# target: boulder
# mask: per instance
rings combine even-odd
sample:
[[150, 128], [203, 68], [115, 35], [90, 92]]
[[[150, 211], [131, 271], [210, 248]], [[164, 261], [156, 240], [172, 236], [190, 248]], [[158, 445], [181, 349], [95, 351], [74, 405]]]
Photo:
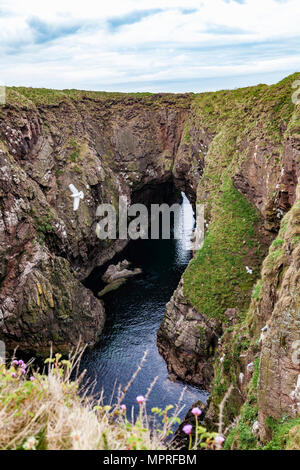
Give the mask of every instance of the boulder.
[[113, 283], [121, 279], [126, 279], [139, 274], [143, 271], [139, 268], [136, 268], [132, 270], [128, 269], [126, 269], [130, 266], [130, 262], [126, 260], [122, 260], [124, 261], [120, 262], [116, 265], [111, 264], [107, 269], [103, 276], [102, 275], [102, 280], [108, 284]]

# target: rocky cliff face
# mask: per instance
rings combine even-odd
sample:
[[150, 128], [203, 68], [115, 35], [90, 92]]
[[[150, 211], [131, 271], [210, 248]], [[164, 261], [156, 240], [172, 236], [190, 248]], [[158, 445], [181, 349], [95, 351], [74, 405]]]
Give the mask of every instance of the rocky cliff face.
[[[183, 277], [182, 284], [168, 305], [166, 314], [159, 333], [160, 350], [168, 362], [169, 370], [181, 378], [211, 389], [211, 396], [205, 420], [209, 427], [215, 427], [219, 417], [219, 406], [230, 386], [234, 386], [225, 405], [224, 431], [228, 437], [227, 448], [254, 448], [269, 441], [270, 448], [296, 445], [299, 408], [299, 360], [292, 360], [299, 351], [299, 305], [296, 292], [299, 288], [299, 267], [297, 263], [298, 251], [296, 245], [298, 203], [296, 199], [297, 182], [300, 175], [300, 133], [299, 106], [294, 106], [291, 99], [293, 81], [298, 77], [293, 76], [272, 87], [259, 86], [251, 89], [197, 96], [191, 106], [191, 113], [185, 128], [187, 146], [202, 145], [198, 161], [204, 160], [203, 175], [197, 187], [197, 202], [205, 205], [207, 232], [203, 248], [196, 253]], [[277, 444], [279, 434], [285, 443]], [[288, 431], [293, 436], [289, 445]], [[269, 254], [263, 263], [270, 243]]]
[[158, 345], [159, 351], [165, 359], [168, 365], [169, 372], [184, 381], [208, 389], [210, 386], [213, 376], [213, 361], [214, 353], [220, 333], [220, 328], [216, 319], [209, 319], [202, 315], [186, 299], [183, 293], [183, 278], [177, 289], [174, 293], [170, 301], [166, 306], [166, 311], [164, 319], [158, 332]]
[[279, 233], [270, 246], [268, 255], [263, 262], [260, 278], [253, 289], [251, 303], [244, 321], [226, 330], [220, 341], [214, 371], [214, 378], [211, 397], [206, 416], [206, 424], [213, 427], [218, 418], [220, 402], [231, 384], [233, 390], [225, 406], [226, 416], [223, 429], [228, 429], [226, 448], [253, 449], [264, 446], [268, 449], [299, 449], [300, 411], [299, 379], [300, 367], [299, 316], [300, 312], [299, 295], [299, 194], [300, 178], [295, 201], [292, 207], [282, 219]]
[[[184, 301], [179, 300], [176, 294], [172, 301], [174, 307], [168, 306], [166, 315], [159, 333], [160, 352], [168, 359], [170, 369], [182, 378], [193, 377], [192, 382], [207, 386], [210, 382], [207, 378], [212, 375], [211, 359], [214, 355], [216, 340], [232, 323], [240, 324], [245, 317], [250, 303], [252, 288], [260, 273], [260, 268], [270, 243], [279, 229], [281, 219], [294, 203], [299, 169], [298, 110], [291, 101], [292, 82], [295, 77], [291, 77], [272, 87], [261, 86], [230, 92], [221, 92], [199, 95], [192, 101], [190, 114], [185, 126], [184, 137], [186, 145], [185, 154], [192, 153], [194, 148], [199, 148], [199, 163], [203, 162], [203, 174], [196, 189], [197, 203], [204, 203], [207, 230], [203, 249], [196, 253], [183, 278], [183, 289]], [[189, 313], [196, 310], [197, 315]]]
[[[36, 351], [46, 350], [52, 341], [58, 349], [66, 349], [81, 336], [84, 342], [93, 344], [102, 330], [105, 315], [102, 303], [80, 283], [94, 266], [110, 258], [126, 241], [100, 242], [95, 235], [97, 205], [102, 202], [111, 202], [118, 211], [118, 196], [125, 195], [129, 200], [138, 200], [145, 188], [169, 181], [186, 192], [194, 203], [205, 204], [206, 238], [202, 249], [196, 252], [169, 304], [158, 335], [158, 344], [171, 372], [182, 379], [211, 389], [211, 398], [205, 421], [213, 427], [217, 419], [218, 407], [230, 384], [234, 388], [225, 406], [224, 425], [231, 427], [228, 447], [250, 448], [257, 444], [258, 434], [261, 440], [271, 439], [279, 420], [286, 415], [292, 419], [300, 365], [291, 362], [290, 353], [299, 333], [298, 218], [297, 182], [300, 175], [300, 125], [299, 108], [291, 100], [294, 75], [271, 87], [263, 85], [238, 90], [192, 95], [111, 94], [73, 91], [57, 91], [16, 88], [8, 89], [8, 102], [0, 111], [0, 277], [0, 335], [11, 347], [16, 345]], [[85, 194], [78, 211], [74, 213], [69, 183]], [[267, 324], [268, 328], [261, 339], [261, 329]]]
[[272, 437], [272, 433], [268, 425], [268, 420], [271, 416], [274, 420], [280, 420], [283, 416], [298, 417], [300, 410], [300, 396], [299, 391], [300, 379], [300, 291], [299, 287], [300, 275], [300, 179], [299, 182], [296, 200], [292, 208], [283, 220], [279, 234], [273, 243], [268, 256], [263, 265], [261, 289], [257, 303], [257, 313], [254, 319], [255, 328], [260, 327], [263, 321], [268, 327], [261, 342], [260, 369], [258, 388], [258, 419], [261, 438]]
[[[217, 126], [220, 131], [210, 145], [206, 158], [203, 178], [198, 192], [207, 205], [211, 222], [202, 252], [197, 255], [185, 274], [185, 294], [200, 311], [206, 311], [206, 316], [215, 318], [213, 310], [218, 312], [217, 319], [222, 326], [223, 334], [220, 338], [215, 361], [211, 398], [206, 416], [206, 425], [214, 427], [218, 421], [220, 404], [231, 384], [233, 389], [225, 405], [226, 410], [223, 429], [227, 436], [227, 448], [252, 449], [266, 444], [268, 448], [299, 448], [299, 391], [298, 387], [299, 367], [299, 303], [297, 293], [299, 289], [298, 242], [298, 195], [296, 191], [300, 168], [300, 135], [299, 106], [292, 106], [290, 96], [294, 76], [270, 88], [258, 87], [254, 92], [255, 97], [251, 107], [240, 95], [240, 103], [245, 113], [243, 121], [238, 125], [233, 116], [226, 122]], [[232, 212], [225, 207], [222, 211], [218, 211], [218, 193], [214, 191], [214, 184], [223, 180], [229, 175], [234, 186], [257, 210], [257, 219], [252, 219], [254, 232], [245, 232], [240, 241], [238, 235], [244, 227], [239, 223], [247, 217], [246, 206], [241, 212], [236, 205], [236, 196], [230, 199], [224, 198], [224, 184], [221, 198], [232, 206], [236, 217], [232, 219]], [[243, 303], [240, 296], [245, 290], [242, 270], [238, 278], [233, 276], [240, 254], [243, 266], [251, 267], [252, 274], [247, 270], [252, 282], [258, 277], [257, 283], [247, 288], [249, 297]], [[227, 263], [228, 252], [223, 256], [215, 255], [213, 249], [234, 252], [235, 260]], [[201, 291], [192, 292], [191, 274], [201, 281]], [[234, 243], [230, 242], [226, 228], [227, 219], [230, 225], [229, 233], [234, 234]], [[269, 249], [269, 254], [263, 262], [265, 249], [276, 236]], [[261, 250], [253, 250], [256, 236]], [[221, 149], [219, 163], [213, 159]], [[224, 289], [218, 287], [219, 279], [223, 279]], [[213, 259], [212, 266], [217, 272], [216, 276], [207, 257]], [[226, 266], [225, 271], [218, 268], [221, 263]], [[238, 295], [227, 295], [233, 289]], [[222, 161], [226, 162], [224, 174], [222, 168]], [[205, 195], [202, 185], [209, 190]], [[214, 143], [219, 138], [222, 143], [221, 148], [218, 142]], [[216, 296], [219, 303], [213, 301]], [[227, 321], [229, 313], [232, 319]]]
[[[103, 305], [80, 282], [94, 267], [108, 259], [124, 245], [125, 241], [99, 241], [95, 234], [97, 206], [102, 202], [112, 203], [118, 212], [119, 195], [127, 196], [129, 203], [133, 194], [150, 183], [157, 184], [171, 179], [176, 154], [179, 148], [184, 121], [191, 99], [189, 95], [161, 95], [153, 96], [49, 91], [51, 90], [8, 89], [6, 106], [0, 108], [0, 257], [1, 261], [0, 316], [1, 338], [5, 339], [8, 347], [18, 346], [41, 353], [49, 350], [50, 343], [60, 350], [67, 349], [81, 337], [84, 342], [91, 344], [96, 340], [103, 326], [105, 317]], [[69, 187], [70, 183], [85, 194], [77, 212], [73, 212], [73, 201]], [[178, 185], [183, 187], [192, 185], [188, 178], [184, 179], [178, 175]]]

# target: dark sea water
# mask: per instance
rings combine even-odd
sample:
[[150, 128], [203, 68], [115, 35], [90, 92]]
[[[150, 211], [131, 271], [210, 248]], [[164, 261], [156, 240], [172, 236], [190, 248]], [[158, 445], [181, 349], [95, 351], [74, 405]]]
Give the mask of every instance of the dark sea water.
[[[111, 261], [115, 263], [126, 258], [132, 262], [132, 267], [139, 267], [143, 270], [142, 274], [127, 281], [125, 285], [103, 297], [107, 316], [105, 327], [98, 344], [91, 350], [86, 352], [81, 363], [81, 370], [87, 369], [86, 380], [95, 381], [94, 394], [104, 390], [104, 400], [106, 405], [115, 402], [118, 385], [125, 386], [131, 378], [146, 350], [148, 354], [145, 364], [128, 391], [124, 400], [128, 410], [137, 410], [136, 395], [145, 395], [150, 384], [156, 376], [159, 376], [146, 405], [149, 412], [154, 405], [162, 408], [169, 404], [176, 405], [183, 388], [186, 387], [183, 398], [184, 409], [181, 413], [181, 419], [194, 402], [200, 399], [206, 401], [207, 393], [191, 386], [187, 386], [180, 382], [172, 382], [169, 378], [165, 362], [158, 352], [156, 341], [157, 331], [163, 318], [166, 304], [170, 299], [191, 257], [191, 244], [190, 239], [194, 225], [193, 210], [184, 194], [181, 206], [181, 227], [183, 236], [182, 240], [139, 240], [129, 243], [125, 250]], [[94, 270], [85, 285], [96, 293], [103, 288], [101, 276], [105, 267]]]

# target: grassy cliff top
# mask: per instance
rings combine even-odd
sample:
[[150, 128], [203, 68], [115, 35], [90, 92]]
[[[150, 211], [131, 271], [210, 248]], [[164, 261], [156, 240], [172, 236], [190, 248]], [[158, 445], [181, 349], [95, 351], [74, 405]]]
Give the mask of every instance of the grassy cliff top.
[[193, 94], [191, 93], [182, 94], [164, 93], [129, 93], [79, 90], [72, 89], [64, 90], [57, 90], [42, 88], [7, 87], [7, 105], [24, 107], [57, 106], [65, 102], [88, 101], [92, 101], [102, 103], [122, 103], [126, 104], [139, 103], [151, 105], [156, 104], [174, 104], [185, 107], [189, 107]]
[[144, 92], [130, 93], [80, 90], [72, 89], [59, 90], [43, 88], [19, 87], [7, 87], [7, 104], [20, 107], [45, 106], [58, 106], [63, 102], [87, 100], [102, 102], [110, 102], [141, 103], [150, 105], [157, 103], [165, 104], [170, 103], [185, 107], [192, 103], [194, 107], [201, 107], [205, 112], [205, 117], [209, 122], [217, 116], [222, 115], [222, 120], [229, 116], [233, 108], [244, 103], [249, 105], [258, 104], [260, 100], [271, 101], [274, 97], [274, 89], [278, 89], [278, 96], [282, 96], [283, 89], [291, 91], [291, 84], [300, 76], [299, 72], [289, 76], [277, 84], [269, 86], [262, 84], [255, 86], [242, 88], [231, 90], [223, 90], [215, 92], [195, 93], [154, 93]]

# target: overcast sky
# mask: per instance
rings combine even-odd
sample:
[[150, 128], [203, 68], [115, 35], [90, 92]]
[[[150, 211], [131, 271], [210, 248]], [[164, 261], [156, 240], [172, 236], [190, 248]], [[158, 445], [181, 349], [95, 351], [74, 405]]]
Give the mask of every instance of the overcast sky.
[[300, 71], [300, 0], [97, 0], [53, 0], [49, 1], [35, 0], [0, 0], [0, 79], [3, 84], [56, 88], [71, 88], [116, 91], [170, 91], [175, 92], [212, 90], [263, 83], [274, 83], [289, 74]]

